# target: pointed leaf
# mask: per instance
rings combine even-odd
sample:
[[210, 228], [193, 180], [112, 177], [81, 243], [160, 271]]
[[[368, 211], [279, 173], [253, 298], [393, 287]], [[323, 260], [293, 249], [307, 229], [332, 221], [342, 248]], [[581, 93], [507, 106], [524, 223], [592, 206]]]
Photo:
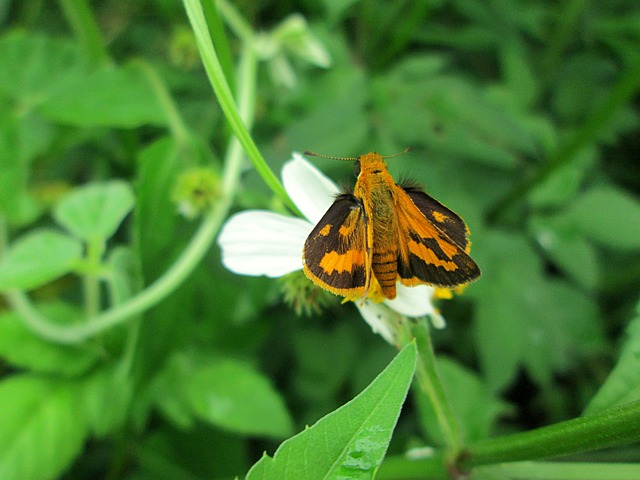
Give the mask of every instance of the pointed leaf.
[[43, 230], [32, 231], [15, 242], [0, 262], [0, 290], [5, 291], [12, 289], [31, 289], [41, 286], [70, 272], [74, 264], [81, 256], [82, 248], [79, 242], [65, 234], [50, 230]]
[[373, 477], [385, 454], [415, 369], [416, 353], [415, 343], [404, 348], [379, 376], [357, 397], [337, 410], [324, 417], [311, 427], [281, 444], [273, 458], [265, 455], [252, 468], [247, 475], [247, 480], [318, 478], [329, 479], [347, 478], [352, 479], [369, 479]]
[[274, 389], [267, 378], [247, 364], [231, 359], [181, 353], [174, 356], [158, 381], [156, 387], [158, 393], [163, 395], [157, 399], [161, 407], [173, 420], [182, 425], [191, 425], [191, 415], [228, 430], [245, 434], [281, 437], [291, 434], [292, 428], [292, 421], [284, 403], [278, 392]]
[[75, 79], [82, 78], [88, 64], [82, 57], [77, 43], [38, 34], [33, 31], [14, 31], [3, 37], [0, 41], [0, 91], [19, 99], [27, 103], [37, 102], [46, 98], [54, 88]]
[[599, 186], [587, 191], [572, 205], [567, 214], [575, 225], [588, 237], [601, 244], [616, 248], [627, 249], [640, 249], [640, 201], [636, 198], [619, 189], [612, 186]]
[[40, 107], [40, 111], [49, 119], [64, 123], [82, 127], [97, 126], [105, 126], [125, 128], [132, 128], [148, 124], [160, 126], [166, 124], [166, 115], [154, 90], [141, 68], [131, 65], [118, 68], [104, 68], [84, 77], [74, 78], [56, 90]]
[[635, 317], [627, 328], [627, 339], [621, 352], [619, 360], [603, 385], [593, 398], [585, 411], [585, 414], [596, 413], [620, 404], [640, 399], [640, 303], [637, 304]]
[[135, 198], [132, 188], [124, 181], [111, 181], [110, 182], [90, 184], [75, 190], [59, 202], [54, 211], [54, 216], [57, 222], [78, 238], [87, 241], [96, 239], [104, 241], [113, 235], [124, 218], [134, 206]]
[[188, 400], [197, 416], [216, 425], [241, 433], [280, 436], [288, 435], [292, 429], [292, 422], [281, 397], [264, 376], [247, 365], [230, 359], [224, 359], [213, 365], [203, 366], [194, 371], [192, 376], [187, 379], [185, 387]]
[[79, 396], [79, 387], [71, 381], [47, 379], [30, 375], [19, 375], [0, 382], [0, 426], [0, 478], [5, 479], [36, 480], [56, 478], [69, 466], [76, 455], [80, 453], [87, 431], [86, 421], [78, 408]]
[[94, 372], [84, 380], [81, 396], [88, 425], [93, 434], [99, 438], [122, 428], [129, 414], [134, 388], [134, 381], [131, 376], [125, 375], [117, 368], [111, 367], [105, 367]]

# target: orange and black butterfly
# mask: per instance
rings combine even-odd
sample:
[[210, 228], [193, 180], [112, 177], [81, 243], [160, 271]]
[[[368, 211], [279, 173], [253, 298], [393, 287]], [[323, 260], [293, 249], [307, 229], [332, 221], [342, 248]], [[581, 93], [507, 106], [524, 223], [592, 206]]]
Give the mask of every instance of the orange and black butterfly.
[[[303, 249], [303, 270], [307, 277], [322, 288], [351, 300], [364, 298], [379, 285], [382, 295], [388, 299], [396, 298], [396, 281], [408, 286], [427, 285], [451, 288], [476, 280], [481, 274], [479, 267], [470, 256], [469, 230], [462, 218], [415, 186], [397, 185], [390, 174], [382, 156], [376, 153], [369, 153], [356, 158], [324, 157], [342, 160], [355, 160], [357, 181], [353, 192], [339, 195], [308, 237]], [[323, 156], [309, 152], [304, 152], [309, 155]]]

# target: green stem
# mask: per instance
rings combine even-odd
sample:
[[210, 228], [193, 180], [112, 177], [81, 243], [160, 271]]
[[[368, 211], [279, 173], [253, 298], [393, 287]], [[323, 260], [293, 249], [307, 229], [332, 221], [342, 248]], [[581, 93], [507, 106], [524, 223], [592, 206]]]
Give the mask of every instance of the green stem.
[[499, 218], [518, 200], [526, 196], [530, 190], [544, 181], [565, 164], [569, 163], [581, 149], [593, 142], [599, 130], [609, 122], [623, 104], [629, 101], [640, 89], [640, 56], [636, 56], [599, 108], [593, 113], [576, 133], [562, 146], [552, 153], [545, 165], [541, 166], [534, 174], [497, 201], [487, 214], [488, 223], [493, 223]]
[[232, 89], [232, 92], [236, 97], [236, 93], [233, 89], [236, 83], [234, 69], [234, 63], [224, 25], [219, 14], [219, 8], [216, 8], [216, 0], [203, 0], [202, 5], [208, 28], [214, 47], [218, 54], [222, 69], [227, 82]]
[[189, 130], [184, 121], [166, 85], [155, 69], [148, 62], [141, 60], [136, 60], [135, 64], [145, 76], [159, 101], [166, 115], [170, 131], [181, 147], [187, 145], [190, 137]]
[[254, 34], [253, 29], [249, 23], [245, 20], [235, 7], [225, 0], [217, 0], [216, 3], [220, 13], [224, 18], [226, 22], [236, 35], [242, 41], [245, 46], [253, 45], [254, 41]]
[[93, 15], [91, 8], [86, 0], [59, 0], [62, 10], [80, 43], [86, 52], [92, 64], [97, 65], [108, 63], [110, 58], [97, 23]]
[[462, 448], [462, 438], [458, 421], [446, 395], [437, 370], [435, 357], [431, 340], [429, 327], [425, 318], [407, 322], [411, 337], [415, 339], [418, 350], [418, 361], [416, 369], [416, 378], [422, 393], [426, 395], [432, 407], [451, 456], [455, 457]]
[[288, 196], [282, 185], [269, 167], [256, 146], [244, 123], [236, 106], [208, 32], [208, 28], [199, 0], [183, 0], [193, 29], [207, 75], [226, 118], [230, 125], [233, 132], [239, 141], [257, 171], [272, 191], [295, 213], [300, 213]]
[[638, 464], [604, 463], [524, 462], [502, 464], [478, 469], [479, 478], [484, 471], [493, 478], [507, 478], [511, 480], [625, 480], [639, 477], [640, 468]]
[[459, 464], [463, 470], [482, 465], [562, 456], [629, 443], [640, 440], [640, 401], [635, 401], [592, 415], [577, 418], [553, 425], [521, 433], [483, 440], [467, 446], [460, 457]]
[[[239, 113], [247, 125], [252, 125], [254, 120], [255, 111], [257, 71], [258, 60], [254, 50], [249, 46], [245, 46], [241, 53], [238, 71], [239, 84], [237, 87], [239, 97], [238, 104]], [[224, 173], [222, 180], [222, 190], [224, 195], [232, 195], [234, 189], [242, 167], [242, 161], [236, 161], [234, 162], [228, 162], [229, 166]], [[241, 159], [243, 154], [242, 147], [237, 137], [232, 137], [227, 154], [229, 158], [237, 159]]]
[[100, 279], [96, 272], [99, 271], [105, 247], [104, 241], [97, 239], [87, 242], [86, 248], [86, 259], [88, 266], [87, 270], [83, 275], [85, 309], [86, 319], [94, 318], [99, 312], [101, 307], [100, 288]]
[[77, 343], [124, 322], [154, 306], [171, 293], [184, 281], [198, 264], [208, 250], [230, 207], [230, 201], [228, 197], [220, 201], [205, 219], [188, 245], [181, 255], [169, 269], [150, 286], [133, 297], [126, 302], [90, 319], [84, 324], [71, 327], [58, 325], [45, 317], [33, 306], [24, 292], [18, 291], [10, 291], [7, 296], [13, 308], [20, 313], [27, 325], [40, 336], [59, 343]]

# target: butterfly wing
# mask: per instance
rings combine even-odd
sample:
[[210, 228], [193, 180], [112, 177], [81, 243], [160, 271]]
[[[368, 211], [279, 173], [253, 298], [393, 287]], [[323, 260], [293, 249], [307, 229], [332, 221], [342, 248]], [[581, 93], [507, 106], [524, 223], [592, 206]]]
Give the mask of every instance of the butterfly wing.
[[396, 187], [396, 206], [400, 233], [400, 252], [398, 258], [398, 274], [402, 283], [408, 286], [427, 284], [449, 288], [468, 283], [480, 277], [480, 269], [468, 254], [470, 246], [467, 226], [459, 216], [419, 189], [412, 187]]
[[372, 239], [367, 217], [361, 202], [351, 194], [343, 194], [338, 197], [309, 235], [305, 243], [303, 253], [303, 270], [306, 276], [317, 285], [333, 293], [353, 299], [365, 296], [371, 280], [371, 247]]

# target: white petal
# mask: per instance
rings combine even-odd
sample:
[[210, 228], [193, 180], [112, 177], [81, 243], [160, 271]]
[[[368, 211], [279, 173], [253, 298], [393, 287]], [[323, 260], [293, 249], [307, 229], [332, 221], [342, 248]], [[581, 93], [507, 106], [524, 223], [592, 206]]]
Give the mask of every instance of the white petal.
[[299, 154], [294, 152], [292, 160], [284, 164], [282, 171], [282, 178], [285, 189], [296, 205], [309, 221], [315, 224], [319, 221], [334, 201], [336, 195], [340, 193], [339, 187]]
[[408, 287], [398, 283], [396, 286], [397, 297], [393, 300], [384, 300], [389, 307], [403, 315], [411, 317], [419, 317], [427, 315], [434, 315], [435, 311], [432, 302], [434, 288], [426, 285], [421, 285], [414, 287]]
[[383, 304], [374, 302], [368, 299], [361, 305], [359, 301], [355, 303], [363, 318], [370, 326], [374, 332], [379, 334], [390, 344], [395, 344], [395, 338], [394, 331], [391, 326], [394, 321], [399, 321], [397, 314], [395, 316], [391, 310]]
[[232, 216], [224, 225], [218, 239], [218, 243], [222, 250], [222, 261], [226, 268], [236, 273], [255, 276], [264, 275], [271, 277], [278, 277], [302, 268], [302, 252], [304, 243], [313, 226], [307, 221], [266, 211], [248, 210]]

